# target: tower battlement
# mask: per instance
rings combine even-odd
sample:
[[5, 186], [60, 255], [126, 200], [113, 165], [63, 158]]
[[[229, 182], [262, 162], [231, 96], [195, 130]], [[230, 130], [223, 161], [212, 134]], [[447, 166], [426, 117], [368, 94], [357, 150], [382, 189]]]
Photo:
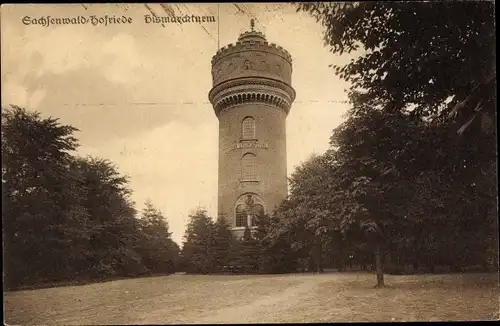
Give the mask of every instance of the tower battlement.
[[263, 33], [252, 30], [241, 34], [236, 43], [227, 45], [219, 50], [212, 59], [212, 69], [213, 87], [209, 94], [209, 99], [213, 106], [217, 116], [233, 104], [238, 104], [247, 101], [257, 100], [279, 108], [288, 114], [291, 104], [295, 98], [295, 92], [291, 86], [292, 64], [292, 57], [287, 51], [277, 44], [269, 43]]
[[282, 47], [274, 43], [269, 43], [263, 34], [259, 32], [246, 32], [241, 34], [237, 42], [229, 44], [220, 48], [212, 58], [212, 65], [222, 58], [233, 53], [238, 52], [254, 49], [255, 50], [272, 53], [281, 57], [285, 60], [291, 65], [292, 63], [292, 57], [290, 53]]

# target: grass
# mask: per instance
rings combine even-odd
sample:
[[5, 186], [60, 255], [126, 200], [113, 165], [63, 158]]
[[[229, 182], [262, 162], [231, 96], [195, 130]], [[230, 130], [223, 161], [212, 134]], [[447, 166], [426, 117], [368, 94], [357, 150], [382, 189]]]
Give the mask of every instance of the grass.
[[327, 273], [318, 275], [306, 274], [256, 276], [223, 275], [176, 275], [112, 281], [104, 283], [4, 293], [4, 319], [7, 324], [67, 325], [84, 324], [155, 324], [178, 323], [252, 323], [275, 322], [330, 322], [353, 321], [421, 321], [494, 320], [499, 318], [499, 298], [498, 275], [489, 274], [386, 276], [386, 288], [374, 289], [375, 275], [363, 273]]
[[[393, 321], [452, 321], [475, 320], [494, 320], [499, 318], [499, 298], [498, 275], [423, 275], [401, 276], [385, 276], [387, 287], [379, 289], [374, 288], [374, 275], [340, 275], [334, 280], [327, 281], [305, 302], [299, 307], [294, 310], [296, 315], [302, 317], [301, 321], [327, 322], [336, 321], [382, 322]], [[283, 322], [297, 320], [291, 317]]]

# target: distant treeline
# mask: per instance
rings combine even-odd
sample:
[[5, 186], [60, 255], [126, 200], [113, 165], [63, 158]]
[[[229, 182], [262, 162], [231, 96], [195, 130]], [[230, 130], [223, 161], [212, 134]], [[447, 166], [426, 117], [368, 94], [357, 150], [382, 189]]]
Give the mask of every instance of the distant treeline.
[[[61, 125], [53, 118], [46, 118], [16, 106], [2, 110], [2, 168], [4, 259], [5, 282], [8, 288], [71, 281], [83, 282], [184, 271], [191, 273], [281, 273], [301, 271], [322, 272], [326, 267], [341, 270], [349, 268], [373, 269], [378, 255], [387, 272], [396, 273], [431, 271], [444, 267], [455, 272], [472, 268], [488, 270], [498, 266], [494, 165], [469, 160], [469, 167], [462, 157], [471, 151], [467, 138], [442, 137], [437, 150], [434, 138], [442, 126], [431, 126], [424, 122], [409, 122], [406, 116], [377, 113], [361, 117], [353, 115], [334, 131], [331, 149], [322, 155], [313, 156], [295, 170], [290, 180], [290, 196], [270, 215], [256, 216], [254, 229], [246, 229], [243, 239], [233, 238], [224, 215], [214, 220], [201, 209], [191, 216], [186, 231], [182, 250], [172, 241], [167, 219], [148, 201], [140, 214], [134, 209], [127, 181], [109, 161], [92, 157], [82, 158], [68, 154], [77, 148], [73, 127]], [[403, 158], [386, 155], [374, 160], [384, 152], [402, 152], [411, 141], [419, 144]], [[374, 142], [362, 130], [385, 130], [387, 136]], [[363, 129], [368, 124], [375, 124], [371, 129]]]

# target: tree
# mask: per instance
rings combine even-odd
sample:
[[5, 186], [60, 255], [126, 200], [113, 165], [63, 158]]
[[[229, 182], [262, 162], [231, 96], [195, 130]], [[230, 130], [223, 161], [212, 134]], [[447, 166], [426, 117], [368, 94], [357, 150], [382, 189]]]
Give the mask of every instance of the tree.
[[[348, 3], [344, 4], [300, 3], [297, 10], [308, 11], [326, 27], [325, 42], [336, 55], [361, 49], [359, 56], [345, 66], [334, 66], [336, 73], [351, 84], [349, 94], [353, 107], [347, 121], [333, 133], [332, 146], [338, 179], [344, 180], [337, 193], [351, 209], [343, 208], [342, 225], [362, 223], [370, 242], [375, 240], [398, 257], [404, 252], [406, 257], [413, 256], [412, 261], [417, 270], [422, 260], [432, 265], [438, 259], [447, 264], [463, 265], [472, 257], [479, 257], [480, 252], [495, 252], [492, 242], [477, 239], [491, 239], [497, 225], [495, 191], [478, 191], [478, 184], [486, 185], [483, 189], [493, 189], [487, 183], [495, 174], [491, 167], [496, 165], [495, 140], [491, 121], [495, 113], [494, 37], [493, 3], [487, 2], [473, 2], [449, 3]], [[445, 240], [435, 235], [446, 227], [449, 238]], [[461, 239], [475, 239], [466, 243], [476, 254], [465, 248]], [[471, 228], [473, 219], [482, 228]], [[457, 253], [452, 259], [445, 252]], [[475, 19], [464, 19], [464, 14]], [[411, 189], [418, 184], [418, 191]], [[381, 265], [381, 256], [376, 260]]]
[[[414, 105], [413, 113], [420, 116], [448, 115], [451, 111], [460, 113], [462, 123], [469, 120], [477, 111], [493, 113], [496, 109], [494, 103], [495, 84], [494, 79], [495, 54], [494, 2], [440, 2], [432, 3], [418, 2], [406, 3], [384, 2], [357, 2], [353, 3], [300, 3], [297, 10], [308, 12], [326, 27], [324, 40], [334, 54], [349, 53], [360, 49], [365, 52], [345, 66], [334, 66], [338, 75], [352, 84], [351, 91], [365, 90], [371, 99], [376, 99], [379, 105], [388, 110], [398, 111], [408, 109], [410, 105]], [[449, 97], [454, 97], [447, 106], [445, 102]]]
[[[257, 229], [255, 235], [260, 247], [259, 258], [260, 271], [263, 273], [278, 273], [295, 272], [297, 269], [297, 255], [292, 248], [292, 239], [291, 235], [293, 231], [289, 226], [290, 220], [279, 217], [284, 215], [286, 210], [282, 209], [287, 205], [282, 203], [278, 209], [271, 214], [270, 218], [266, 215], [262, 215], [257, 218]], [[288, 202], [285, 199], [284, 203]]]
[[246, 225], [244, 232], [244, 234], [242, 238], [238, 240], [239, 242], [237, 246], [238, 251], [238, 255], [236, 257], [235, 265], [242, 266], [245, 273], [255, 273], [258, 271], [259, 261], [259, 247], [258, 242], [252, 235], [250, 228]]
[[[357, 243], [354, 247], [366, 243], [372, 248], [376, 259], [378, 286], [383, 286], [382, 251], [394, 235], [385, 231], [389, 225], [399, 222], [396, 218], [404, 209], [395, 210], [407, 202], [397, 196], [404, 194], [408, 186], [406, 176], [400, 171], [408, 171], [403, 161], [412, 157], [408, 156], [401, 157], [394, 153], [406, 153], [413, 144], [412, 140], [419, 121], [412, 123], [408, 117], [399, 113], [391, 114], [363, 109], [362, 102], [356, 104], [355, 109], [344, 123], [334, 131], [331, 141], [332, 148], [323, 155], [313, 157], [298, 168], [292, 175], [290, 197], [284, 209], [289, 228], [293, 229], [292, 246], [304, 257], [310, 259], [312, 270], [321, 271], [324, 253], [330, 251], [333, 243], [340, 247], [348, 239]], [[403, 138], [394, 140], [395, 136]]]
[[[491, 195], [484, 192], [480, 194], [472, 179], [476, 182], [486, 181], [483, 176], [476, 175], [477, 166], [466, 152], [467, 144], [462, 139], [448, 136], [448, 131], [443, 125], [419, 120], [398, 112], [377, 111], [362, 107], [366, 103], [358, 102], [346, 122], [334, 131], [332, 141], [338, 174], [335, 179], [349, 186], [344, 194], [350, 203], [358, 203], [359, 212], [365, 211], [365, 217], [354, 214], [352, 221], [361, 221], [372, 232], [377, 230], [382, 247], [406, 253], [407, 257], [414, 255], [412, 260], [415, 270], [419, 270], [419, 262], [425, 261], [432, 266], [439, 255], [445, 259], [440, 261], [457, 269], [462, 265], [472, 263], [471, 256], [480, 257], [480, 252], [485, 250], [484, 238], [491, 238], [493, 231], [492, 215], [485, 208], [494, 205]], [[473, 242], [467, 242], [467, 249], [462, 239], [477, 239]], [[482, 228], [473, 228], [471, 223], [481, 224]], [[443, 238], [443, 232], [449, 237]], [[477, 253], [472, 255], [471, 250]]]
[[174, 272], [178, 260], [179, 248], [171, 238], [171, 234], [167, 220], [159, 210], [154, 207], [150, 200], [145, 201], [145, 207], [142, 213], [141, 224], [141, 230], [143, 236], [141, 250], [143, 262], [146, 268], [153, 273], [170, 273]]
[[31, 112], [16, 106], [2, 109], [2, 177], [3, 211], [2, 209], [6, 279], [7, 286], [17, 286], [30, 280], [53, 279], [63, 276], [70, 276], [73, 256], [71, 252], [74, 244], [85, 241], [85, 234], [79, 231], [87, 214], [83, 208], [78, 191], [79, 179], [70, 172], [71, 152], [77, 148], [77, 141], [73, 135], [76, 129], [70, 126], [59, 124], [55, 118], [42, 118], [39, 113]]
[[309, 269], [318, 272], [322, 272], [324, 265], [324, 254], [331, 240], [331, 234], [339, 228], [338, 203], [334, 192], [336, 181], [331, 179], [332, 174], [330, 158], [326, 155], [313, 155], [295, 170], [290, 180], [290, 184], [291, 202], [295, 208], [288, 212], [296, 217], [297, 222], [296, 226], [301, 226], [304, 230], [302, 233], [302, 245], [295, 243], [308, 252]]
[[76, 165], [85, 184], [84, 188], [85, 206], [89, 214], [91, 225], [89, 231], [89, 250], [90, 254], [87, 261], [88, 271], [94, 278], [105, 278], [118, 275], [134, 275], [143, 271], [140, 255], [136, 251], [140, 235], [140, 226], [136, 218], [136, 211], [130, 198], [131, 191], [128, 187], [127, 177], [120, 174], [114, 164], [107, 160], [98, 158], [87, 157], [76, 161]]
[[190, 215], [190, 220], [185, 233], [182, 251], [183, 263], [189, 272], [200, 273], [211, 273], [214, 269], [213, 250], [213, 238], [211, 233], [213, 229], [213, 222], [204, 209], [198, 209], [194, 215]]
[[259, 272], [265, 273], [271, 269], [272, 259], [270, 250], [269, 245], [269, 241], [266, 236], [268, 234], [271, 222], [269, 216], [263, 212], [261, 212], [255, 216], [254, 223], [251, 224], [255, 227], [253, 235], [258, 249], [258, 268]]
[[[496, 175], [492, 167], [497, 165], [495, 128], [496, 98], [494, 6], [493, 2], [419, 2], [405, 3], [383, 2], [331, 3], [298, 3], [298, 10], [308, 12], [326, 27], [324, 38], [332, 53], [337, 54], [359, 50], [361, 54], [345, 66], [334, 66], [336, 73], [351, 84], [350, 89], [351, 98], [358, 97], [355, 101], [365, 103], [364, 110], [381, 109], [392, 112], [401, 112], [416, 118], [424, 118], [435, 123], [442, 131], [427, 135], [444, 146], [442, 150], [459, 145], [461, 151], [455, 153], [454, 165], [463, 159], [471, 170], [469, 177], [474, 176], [470, 183], [477, 184], [494, 179]], [[497, 194], [489, 193], [490, 205], [494, 205], [492, 199]], [[456, 133], [463, 136], [456, 142]], [[484, 171], [492, 171], [488, 176]], [[444, 137], [436, 140], [436, 136]]]
[[220, 215], [215, 223], [214, 223], [212, 235], [213, 239], [213, 245], [212, 249], [215, 269], [222, 272], [224, 266], [228, 265], [232, 239], [232, 235], [227, 222], [226, 218], [222, 215]]
[[82, 158], [70, 155], [77, 147], [77, 140], [72, 134], [77, 130], [70, 126], [61, 125], [54, 118], [42, 118], [40, 114], [14, 106], [2, 110], [2, 158], [3, 230], [5, 250], [6, 284], [8, 288], [17, 288], [21, 286], [67, 281], [87, 281], [91, 279], [107, 279], [119, 276], [136, 276], [148, 272], [172, 272], [179, 249], [171, 239], [167, 221], [151, 204], [147, 204], [142, 221], [137, 219], [127, 177], [120, 174], [115, 165], [104, 159], [89, 157]]
[[[389, 119], [375, 112], [369, 112], [365, 114], [352, 115], [338, 128], [334, 132], [331, 139], [331, 145], [338, 149], [331, 152], [332, 160], [335, 164], [335, 176], [341, 212], [339, 216], [341, 221], [339, 225], [341, 232], [347, 233], [354, 228], [362, 229], [366, 235], [365, 240], [369, 242], [374, 250], [377, 274], [377, 286], [383, 286], [382, 249], [385, 225], [390, 217], [390, 209], [387, 204], [394, 205], [385, 198], [387, 192], [392, 191], [392, 187], [399, 187], [401, 183], [396, 182], [397, 172], [394, 161], [390, 159], [389, 154], [398, 146], [390, 140], [401, 131], [401, 118], [394, 116]], [[378, 137], [372, 137], [372, 130], [377, 130]]]

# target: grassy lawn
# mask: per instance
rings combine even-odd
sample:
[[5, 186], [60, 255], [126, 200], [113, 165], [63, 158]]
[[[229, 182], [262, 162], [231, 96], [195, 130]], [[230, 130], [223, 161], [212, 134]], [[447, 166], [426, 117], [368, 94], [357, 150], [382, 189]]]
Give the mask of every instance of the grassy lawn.
[[301, 306], [294, 309], [295, 317], [284, 318], [284, 322], [293, 320], [323, 322], [341, 321], [345, 322], [354, 321], [366, 322], [387, 321], [451, 321], [474, 320], [494, 320], [499, 318], [499, 298], [498, 275], [439, 275], [385, 276], [387, 287], [382, 289], [374, 289], [374, 276], [369, 274], [349, 275], [340, 275], [321, 284], [320, 288], [305, 302]]
[[387, 288], [374, 289], [375, 278], [374, 274], [354, 273], [328, 273], [319, 275], [305, 274], [257, 276], [180, 275], [122, 280], [96, 284], [4, 293], [4, 319], [7, 324], [51, 324], [154, 324], [177, 323], [231, 323], [298, 322], [372, 321], [483, 320], [499, 319], [499, 298], [498, 275], [485, 274], [396, 276], [386, 276]]

